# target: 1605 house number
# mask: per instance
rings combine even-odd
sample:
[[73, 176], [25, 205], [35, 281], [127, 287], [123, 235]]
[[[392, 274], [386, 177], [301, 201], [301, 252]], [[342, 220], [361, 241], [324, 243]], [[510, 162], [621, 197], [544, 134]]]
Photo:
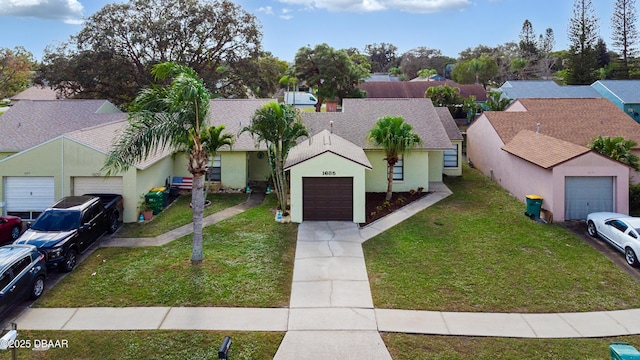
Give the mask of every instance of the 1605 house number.
[[336, 172], [334, 171], [322, 171], [322, 175], [325, 176], [335, 176], [336, 174]]

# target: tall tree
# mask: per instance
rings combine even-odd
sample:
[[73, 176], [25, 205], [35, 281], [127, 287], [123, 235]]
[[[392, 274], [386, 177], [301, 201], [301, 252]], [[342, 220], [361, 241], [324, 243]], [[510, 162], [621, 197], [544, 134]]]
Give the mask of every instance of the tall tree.
[[418, 134], [414, 133], [411, 124], [406, 123], [402, 117], [386, 116], [379, 119], [367, 135], [368, 140], [376, 146], [381, 146], [385, 153], [385, 159], [388, 166], [387, 177], [388, 183], [386, 197], [386, 201], [390, 201], [392, 196], [393, 176], [393, 168], [398, 161], [401, 155], [408, 152], [418, 145], [423, 143]]
[[379, 44], [375, 43], [366, 45], [363, 52], [368, 56], [371, 64], [371, 72], [389, 72], [392, 67], [399, 65], [398, 57], [397, 53], [398, 49], [395, 45], [388, 43], [381, 43]]
[[551, 68], [555, 65], [556, 61], [555, 57], [551, 54], [555, 45], [555, 41], [553, 29], [547, 28], [544, 35], [541, 34], [539, 40], [538, 44], [539, 56], [539, 66], [542, 77], [546, 80], [551, 78]]
[[296, 54], [294, 67], [295, 77], [310, 87], [315, 88], [318, 96], [318, 101], [316, 105], [316, 111], [320, 113], [322, 104], [325, 100], [336, 98], [340, 100], [345, 97], [362, 97], [363, 95], [357, 86], [361, 82], [369, 75], [368, 69], [353, 62], [345, 50], [336, 50], [325, 43], [315, 46], [315, 48], [306, 47], [300, 48]]
[[106, 157], [103, 168], [109, 173], [126, 171], [134, 164], [145, 159], [157, 151], [163, 149], [183, 150], [188, 148], [188, 171], [193, 175], [192, 194], [193, 239], [191, 261], [197, 263], [203, 260], [202, 234], [204, 206], [204, 176], [207, 170], [208, 154], [204, 136], [208, 131], [207, 123], [210, 103], [210, 95], [203, 82], [193, 69], [170, 62], [154, 65], [151, 73], [157, 81], [171, 80], [170, 84], [165, 86], [151, 86], [141, 91], [132, 104], [129, 116], [129, 123], [115, 139], [111, 150]]
[[635, 0], [616, 0], [614, 6], [614, 11], [611, 19], [612, 35], [612, 46], [617, 49], [620, 56], [616, 77], [620, 79], [629, 79], [630, 60], [633, 59], [637, 52], [636, 46], [638, 41], [638, 33], [636, 25], [637, 20]]
[[489, 91], [487, 94], [487, 99], [486, 104], [487, 110], [492, 111], [504, 111], [509, 105], [513, 99], [506, 98], [502, 96], [502, 92], [498, 91]]
[[[235, 136], [229, 133], [223, 133], [226, 125], [220, 125], [216, 127], [212, 126], [205, 127], [205, 128], [202, 132], [201, 140], [203, 143], [203, 147], [210, 160], [209, 169], [213, 169], [215, 158], [219, 150], [224, 147], [231, 149], [235, 141], [234, 140]], [[208, 195], [211, 182], [211, 178], [207, 183], [205, 191]]]
[[595, 49], [599, 36], [598, 30], [599, 30], [598, 20], [594, 13], [595, 11], [591, 0], [575, 0], [574, 4], [573, 15], [571, 19], [568, 34], [571, 55], [569, 59], [569, 65], [567, 77], [567, 83], [571, 85], [589, 85], [594, 82], [596, 78], [597, 62], [597, 55]]
[[446, 84], [441, 86], [433, 86], [428, 88], [425, 93], [425, 97], [430, 99], [435, 107], [447, 107], [453, 117], [455, 117], [457, 108], [464, 103], [464, 100], [460, 94], [459, 88], [450, 86]]
[[248, 69], [259, 74], [256, 68], [262, 64], [246, 60], [260, 58], [260, 43], [262, 36], [256, 17], [229, 0], [129, 0], [128, 2], [108, 4], [85, 21], [83, 29], [66, 43], [56, 48], [50, 48], [45, 51], [40, 77], [56, 87], [77, 93], [82, 97], [104, 98], [113, 99], [120, 103], [131, 100], [139, 89], [150, 84], [153, 80], [149, 75], [149, 71], [154, 64], [170, 61], [193, 68], [205, 81], [211, 92], [224, 96], [248, 97], [248, 89], [263, 87], [261, 76], [247, 76]]
[[519, 36], [520, 38], [519, 47], [520, 53], [520, 57], [531, 61], [536, 58], [538, 54], [538, 50], [536, 40], [536, 35], [534, 31], [532, 23], [527, 19], [523, 23], [521, 32]]
[[271, 102], [266, 104], [255, 112], [253, 116], [250, 124], [242, 129], [240, 133], [249, 132], [259, 145], [262, 141], [267, 145], [268, 157], [280, 209], [286, 216], [287, 212], [288, 183], [284, 171], [284, 165], [289, 152], [296, 144], [296, 140], [302, 137], [309, 137], [308, 129], [303, 125], [300, 115], [299, 110], [290, 105]]
[[420, 69], [434, 69], [438, 71], [438, 73], [445, 77], [445, 67], [449, 64], [454, 64], [456, 60], [447, 56], [443, 56], [440, 50], [431, 49], [426, 47], [420, 47], [409, 50], [400, 56], [400, 66], [404, 74], [407, 79], [412, 79], [418, 76], [417, 74]]
[[482, 83], [485, 87], [498, 73], [499, 69], [495, 58], [494, 58], [488, 54], [482, 54], [480, 57], [469, 60], [458, 62], [451, 75], [453, 80], [461, 84]]
[[12, 96], [27, 88], [31, 82], [31, 71], [34, 66], [35, 62], [32, 54], [23, 47], [15, 47], [14, 49], [4, 48], [0, 48], [0, 99]]

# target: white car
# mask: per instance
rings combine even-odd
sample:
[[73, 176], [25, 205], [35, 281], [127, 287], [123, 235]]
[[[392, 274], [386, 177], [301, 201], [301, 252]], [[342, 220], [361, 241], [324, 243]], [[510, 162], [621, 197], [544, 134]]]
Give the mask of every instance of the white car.
[[587, 227], [589, 235], [593, 237], [600, 237], [608, 242], [625, 255], [625, 259], [628, 264], [634, 267], [640, 266], [637, 254], [640, 254], [640, 218], [622, 214], [609, 212], [598, 212], [587, 215]]

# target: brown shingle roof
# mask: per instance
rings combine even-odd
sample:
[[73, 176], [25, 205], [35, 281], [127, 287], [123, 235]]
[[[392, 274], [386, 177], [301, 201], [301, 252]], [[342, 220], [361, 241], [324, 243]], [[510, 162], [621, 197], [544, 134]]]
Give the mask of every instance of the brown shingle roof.
[[555, 166], [591, 151], [588, 148], [528, 130], [523, 130], [517, 133], [511, 141], [502, 147], [503, 150], [541, 167], [547, 169]]
[[608, 99], [520, 99], [515, 102], [520, 103], [528, 110], [523, 112], [510, 111], [498, 112], [485, 112], [484, 114], [492, 125], [504, 143], [509, 143], [520, 130], [536, 131], [538, 122], [540, 126], [540, 133], [546, 135], [582, 146], [587, 146], [596, 136], [615, 137], [621, 136], [634, 141], [640, 144], [640, 125], [613, 104]]
[[320, 155], [329, 152], [361, 165], [370, 169], [372, 168], [371, 164], [363, 150], [356, 145], [327, 130], [323, 130], [307, 140], [301, 142], [290, 150], [285, 165], [285, 170], [300, 163]]
[[68, 132], [97, 125], [125, 119], [127, 114], [121, 112], [114, 106], [106, 100], [64, 100], [36, 101], [24, 100], [18, 102], [0, 117], [0, 127], [2, 135], [0, 139], [0, 151], [11, 152], [19, 152], [30, 148]]
[[430, 100], [425, 98], [383, 99], [344, 99], [343, 103], [342, 112], [330, 113], [302, 113], [303, 122], [308, 128], [311, 136], [323, 130], [330, 130], [334, 133], [364, 149], [371, 149], [378, 148], [367, 142], [367, 134], [373, 127], [378, 119], [385, 116], [401, 116], [405, 121], [413, 126], [413, 131], [419, 135], [423, 142], [422, 149], [428, 149], [437, 150], [450, 149], [452, 145], [440, 119]]
[[[123, 130], [128, 123], [128, 121], [119, 121], [115, 122], [109, 123], [74, 131], [64, 135], [66, 137], [76, 141], [105, 154], [107, 154], [112, 148], [112, 144], [118, 133]], [[169, 149], [163, 149], [165, 150], [160, 150], [149, 156], [144, 160], [136, 164], [134, 166], [140, 169], [144, 169], [165, 157], [171, 155], [172, 151]]]
[[447, 134], [450, 140], [463, 140], [463, 136], [459, 129], [448, 108], [444, 107], [434, 107], [439, 116]]
[[404, 81], [402, 82], [366, 82], [359, 85], [358, 87], [366, 92], [366, 98], [424, 98], [427, 89], [436, 86], [441, 86], [445, 84], [454, 87], [459, 88], [461, 96], [466, 98], [472, 95], [476, 97], [476, 101], [486, 101], [487, 98], [486, 91], [482, 85], [478, 84], [457, 84], [451, 81], [424, 81], [408, 82]]

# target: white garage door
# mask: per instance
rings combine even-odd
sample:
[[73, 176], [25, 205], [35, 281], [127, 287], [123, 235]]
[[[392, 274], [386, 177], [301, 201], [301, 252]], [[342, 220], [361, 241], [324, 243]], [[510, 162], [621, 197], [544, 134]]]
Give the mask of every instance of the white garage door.
[[123, 187], [123, 182], [122, 177], [73, 177], [73, 195], [80, 195], [92, 193], [110, 193], [122, 195]]
[[592, 212], [608, 211], [607, 212], [613, 211], [614, 201], [614, 177], [565, 177], [565, 220], [586, 219], [587, 215]]
[[5, 191], [6, 213], [9, 215], [19, 216], [24, 220], [34, 220], [45, 209], [55, 202], [54, 193], [54, 177], [5, 177], [4, 187]]

